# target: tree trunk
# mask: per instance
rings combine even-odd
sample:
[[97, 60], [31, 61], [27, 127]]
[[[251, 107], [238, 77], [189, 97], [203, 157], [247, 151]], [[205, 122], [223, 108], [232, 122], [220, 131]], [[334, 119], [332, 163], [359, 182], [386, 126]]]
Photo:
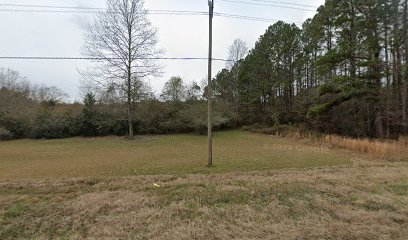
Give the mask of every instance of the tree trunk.
[[392, 4], [393, 20], [392, 18], [393, 24], [393, 42], [392, 47], [393, 69], [393, 87], [394, 103], [396, 107], [395, 112], [396, 110], [398, 122], [401, 128], [403, 124], [402, 103], [402, 91], [403, 85], [402, 87], [401, 60], [402, 60], [401, 55], [401, 45], [399, 33], [400, 24], [399, 19], [400, 21], [399, 15], [400, 17], [399, 10], [399, 0], [393, 0]]
[[127, 19], [128, 33], [128, 47], [127, 52], [128, 50], [127, 81], [127, 94], [128, 114], [128, 129], [129, 133], [128, 137], [132, 140], [134, 136], [133, 125], [133, 116], [132, 95], [132, 67], [133, 55], [132, 48], [133, 50], [132, 41], [133, 41], [132, 36], [132, 32], [133, 26], [132, 21], [131, 19]]
[[403, 99], [402, 112], [403, 126], [404, 134], [407, 134], [408, 126], [407, 112], [408, 104], [408, 0], [405, 0], [403, 22], [404, 32], [405, 38], [404, 36], [405, 50], [405, 67], [404, 82]]
[[378, 106], [378, 108], [376, 110], [375, 129], [376, 127], [376, 137], [380, 138], [384, 138], [383, 128], [383, 124], [382, 115], [380, 110]]
[[132, 76], [131, 75], [131, 71], [130, 67], [128, 67], [128, 71], [127, 86], [127, 92], [128, 90], [127, 98], [128, 116], [128, 136], [131, 140], [134, 136], [133, 125], [133, 112], [131, 92], [131, 80]]
[[[386, 16], [386, 18], [384, 22], [385, 30], [384, 28], [385, 34], [384, 42], [385, 56], [385, 61], [386, 67], [385, 71], [386, 77], [386, 90], [385, 88], [386, 94], [386, 107], [385, 111], [386, 123], [386, 138], [390, 138], [390, 115], [389, 117], [390, 111], [390, 98], [391, 100], [390, 91], [390, 73], [389, 54], [388, 33], [389, 29], [388, 28], [388, 16]], [[387, 9], [387, 13], [388, 15], [388, 11]]]
[[129, 47], [128, 52], [129, 50], [129, 56], [127, 70], [127, 96], [128, 114], [128, 136], [131, 140], [134, 136], [133, 125], [133, 116], [132, 97], [132, 55], [130, 41], [131, 43], [131, 29], [129, 29], [129, 39], [130, 39], [129, 43]]
[[134, 136], [133, 125], [132, 116], [132, 112], [131, 108], [133, 108], [129, 105], [132, 105], [128, 103], [128, 124], [129, 138], [133, 138]]

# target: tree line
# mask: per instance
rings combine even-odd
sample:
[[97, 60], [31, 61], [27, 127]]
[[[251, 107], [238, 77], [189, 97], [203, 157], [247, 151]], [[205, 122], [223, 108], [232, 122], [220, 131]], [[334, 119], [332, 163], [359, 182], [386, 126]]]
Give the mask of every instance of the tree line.
[[[288, 125], [319, 132], [358, 137], [392, 138], [408, 133], [408, 0], [326, 0], [313, 18], [305, 21], [301, 27], [280, 21], [270, 26], [249, 52], [245, 43], [239, 39], [234, 41], [228, 52], [229, 63], [213, 77], [214, 127], [220, 129], [251, 125], [279, 128]], [[206, 130], [206, 108], [208, 91], [205, 84], [185, 84], [181, 77], [173, 77], [166, 83], [160, 96], [156, 96], [150, 89], [147, 78], [160, 76], [161, 66], [155, 61], [162, 51], [156, 49], [157, 31], [149, 22], [142, 0], [108, 0], [108, 10], [97, 17], [87, 36], [84, 54], [100, 60], [93, 70], [83, 73], [87, 88], [83, 103], [69, 104], [63, 103], [64, 94], [56, 88], [42, 87], [32, 87], [17, 73], [10, 70], [2, 70], [0, 77], [0, 134], [6, 138], [18, 138], [22, 137], [47, 138], [78, 136], [128, 135], [138, 134], [193, 132], [204, 134]]]
[[[79, 136], [88, 137], [113, 135], [122, 136], [128, 136], [128, 106], [123, 97], [123, 93], [114, 89], [86, 93], [82, 103], [67, 103], [67, 94], [55, 87], [39, 86], [34, 86], [17, 72], [9, 69], [0, 69], [0, 140], [6, 140], [24, 138], [44, 139], [63, 138]], [[155, 134], [188, 133], [205, 134], [207, 127], [207, 102], [203, 97], [202, 91], [203, 87], [194, 82], [188, 85], [179, 77], [172, 77], [165, 85], [160, 96], [156, 96], [146, 82], [139, 82], [137, 101], [133, 102], [134, 111], [131, 116], [133, 129], [135, 134]], [[237, 116], [221, 102], [214, 105], [214, 129], [234, 128], [239, 125]]]
[[302, 27], [280, 21], [269, 27], [245, 58], [232, 66], [219, 72], [215, 79], [217, 100], [226, 102], [239, 113], [241, 119], [244, 124], [252, 124], [257, 123], [269, 126], [284, 124], [301, 124], [320, 132], [341, 134], [350, 136], [388, 138], [407, 133], [408, 127], [408, 25], [407, 0], [326, 0], [325, 4], [318, 9], [316, 15], [303, 23]]

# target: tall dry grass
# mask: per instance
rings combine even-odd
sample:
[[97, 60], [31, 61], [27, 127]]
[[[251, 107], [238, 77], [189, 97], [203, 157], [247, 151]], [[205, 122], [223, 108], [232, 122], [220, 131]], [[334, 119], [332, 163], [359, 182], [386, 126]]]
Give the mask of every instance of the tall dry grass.
[[301, 128], [289, 125], [281, 125], [270, 127], [262, 127], [254, 125], [256, 126], [245, 127], [241, 128], [245, 131], [249, 131], [253, 133], [257, 133], [277, 136], [279, 137], [293, 139], [297, 141], [304, 140], [308, 142], [328, 144], [345, 149], [357, 152], [369, 154], [376, 157], [394, 159], [408, 159], [408, 136], [402, 136], [397, 140], [384, 140], [378, 139], [356, 138], [349, 138], [337, 135], [322, 135], [316, 132], [308, 130], [307, 128]]
[[[104, 177], [50, 180], [26, 180], [0, 181], [0, 240], [26, 239], [154, 239], [159, 240], [176, 239], [180, 240], [235, 239], [379, 239], [406, 240], [408, 235], [408, 204], [402, 204], [408, 196], [407, 179], [408, 163], [399, 162], [382, 165], [367, 163], [355, 166], [346, 165], [339, 168], [298, 170], [269, 171], [207, 175], [188, 174], [181, 176], [148, 176], [109, 178]], [[155, 187], [153, 183], [158, 183], [161, 187]]]
[[327, 135], [322, 138], [323, 142], [339, 147], [350, 150], [358, 152], [365, 153], [378, 157], [383, 158], [387, 157], [398, 158], [402, 158], [408, 156], [407, 148], [408, 144], [408, 137], [401, 137], [397, 140], [392, 140], [388, 141], [367, 139], [356, 139], [350, 138], [334, 135]]

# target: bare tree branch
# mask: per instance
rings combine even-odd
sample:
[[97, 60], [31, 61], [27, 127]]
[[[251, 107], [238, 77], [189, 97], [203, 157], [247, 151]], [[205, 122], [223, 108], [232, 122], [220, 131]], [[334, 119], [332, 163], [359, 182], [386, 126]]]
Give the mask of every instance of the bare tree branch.
[[128, 111], [129, 137], [133, 137], [133, 109], [136, 102], [145, 94], [140, 91], [146, 91], [144, 80], [150, 77], [160, 76], [162, 67], [155, 59], [161, 56], [163, 52], [156, 47], [158, 43], [157, 33], [157, 29], [153, 28], [151, 23], [147, 17], [148, 12], [144, 7], [144, 0], [107, 0], [107, 10], [97, 15], [86, 36], [86, 41], [83, 52], [85, 56], [101, 59], [95, 62], [95, 67], [85, 73], [81, 73], [85, 81], [91, 84], [95, 84], [110, 91], [116, 91], [111, 88], [118, 89], [118, 93], [123, 93], [123, 99], [127, 99]]

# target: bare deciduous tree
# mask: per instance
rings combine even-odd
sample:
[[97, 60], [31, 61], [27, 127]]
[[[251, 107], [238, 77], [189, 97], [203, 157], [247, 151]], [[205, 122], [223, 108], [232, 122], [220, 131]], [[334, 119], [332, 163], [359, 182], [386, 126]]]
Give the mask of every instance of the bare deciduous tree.
[[233, 43], [230, 47], [228, 53], [228, 60], [231, 60], [225, 64], [228, 70], [231, 70], [235, 64], [241, 60], [246, 56], [248, 52], [248, 48], [246, 44], [243, 40], [239, 39], [235, 39]]
[[173, 101], [177, 102], [182, 101], [186, 98], [186, 87], [181, 77], [171, 77], [169, 81], [166, 82], [161, 95], [162, 98], [167, 101]]
[[44, 85], [37, 86], [39, 85], [36, 85], [32, 87], [31, 94], [31, 98], [39, 102], [60, 103], [65, 101], [69, 99], [69, 95], [60, 89], [54, 86], [49, 86], [51, 87]]
[[123, 93], [123, 97], [127, 104], [128, 114], [128, 125], [129, 137], [133, 138], [133, 117], [134, 105], [141, 88], [138, 87], [141, 80], [151, 76], [157, 76], [160, 72], [161, 67], [157, 62], [157, 58], [163, 53], [156, 47], [158, 42], [157, 35], [157, 30], [153, 28], [151, 23], [147, 17], [148, 12], [144, 7], [144, 0], [107, 0], [107, 10], [99, 14], [90, 26], [87, 36], [83, 54], [98, 60], [95, 68], [83, 74], [87, 80], [93, 80], [92, 82], [104, 87], [111, 87], [113, 86]]
[[30, 84], [25, 77], [21, 76], [22, 75], [18, 72], [10, 69], [0, 68], [0, 89], [2, 88], [6, 88], [13, 91], [17, 91], [18, 92], [23, 93], [28, 97], [30, 90]]

